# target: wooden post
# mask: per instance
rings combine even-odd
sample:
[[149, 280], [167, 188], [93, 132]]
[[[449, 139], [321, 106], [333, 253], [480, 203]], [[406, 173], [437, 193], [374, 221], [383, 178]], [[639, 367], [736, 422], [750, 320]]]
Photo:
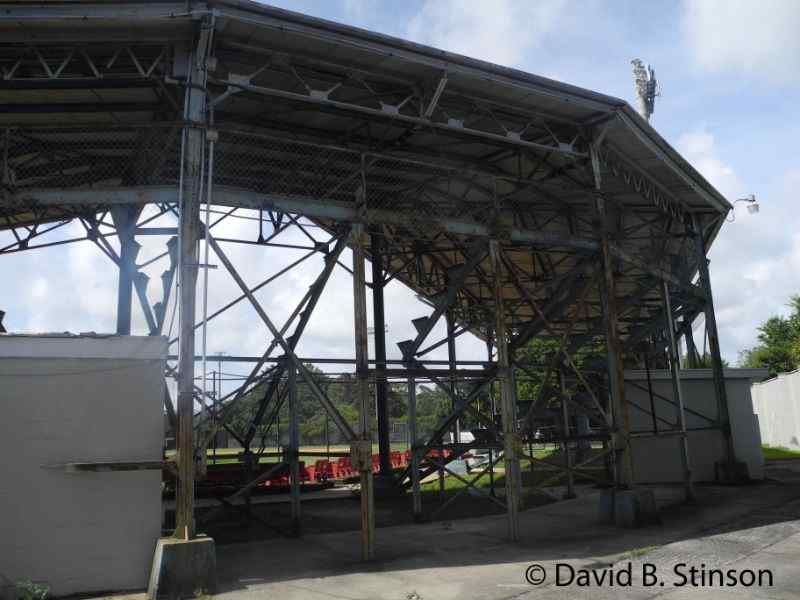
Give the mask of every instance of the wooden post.
[[356, 366], [357, 403], [359, 416], [357, 439], [352, 446], [358, 455], [350, 457], [357, 459], [361, 486], [360, 496], [361, 506], [361, 534], [362, 560], [371, 560], [374, 556], [374, 485], [371, 460], [371, 444], [369, 380], [367, 316], [365, 271], [365, 236], [362, 223], [355, 223], [352, 229], [353, 273], [354, 317]]
[[501, 249], [498, 240], [490, 240], [491, 263], [494, 275], [495, 329], [495, 342], [497, 350], [497, 375], [500, 391], [500, 405], [503, 431], [506, 504], [508, 519], [508, 536], [513, 541], [519, 541], [519, 502], [520, 476], [518, 450], [520, 446], [517, 428], [507, 343], [505, 316], [502, 285], [502, 264], [500, 256]]

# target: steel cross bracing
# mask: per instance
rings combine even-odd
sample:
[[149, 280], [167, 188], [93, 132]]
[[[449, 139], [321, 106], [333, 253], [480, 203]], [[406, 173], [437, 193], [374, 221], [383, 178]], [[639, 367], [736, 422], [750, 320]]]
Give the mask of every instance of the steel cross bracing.
[[[450, 463], [474, 446], [443, 441], [469, 415], [494, 437], [488, 473], [502, 460], [507, 473], [505, 499], [491, 498], [509, 513], [509, 536], [519, 536], [517, 512], [531, 492], [554, 494], [549, 485], [556, 477], [572, 495], [580, 478], [630, 487], [630, 437], [668, 430], [687, 439], [676, 336], [684, 335], [693, 361], [692, 321], [704, 312], [719, 404], [716, 417], [704, 416], [727, 435], [729, 469], [734, 464], [710, 279], [705, 254], [728, 210], [726, 203], [628, 110], [626, 103], [496, 67], [310, 21], [265, 7], [249, 12], [223, 2], [118, 7], [115, 16], [136, 25], [122, 42], [106, 6], [91, 5], [91, 18], [67, 33], [87, 3], [64, 6], [9, 7], [0, 20], [26, 18], [31, 31], [13, 30], [0, 43], [0, 144], [0, 255], [90, 241], [119, 268], [117, 332], [133, 331], [134, 296], [149, 335], [167, 335], [180, 350], [178, 368], [171, 359], [166, 375], [179, 381], [178, 414], [167, 392], [164, 405], [179, 438], [179, 536], [194, 535], [192, 488], [196, 469], [217, 429], [226, 427], [255, 461], [265, 451], [250, 452], [257, 432], [269, 430], [287, 401], [293, 418], [291, 448], [293, 516], [298, 521], [296, 390], [304, 384], [353, 446], [353, 457], [361, 460], [370, 437], [368, 385], [404, 381], [413, 416], [418, 383], [430, 382], [447, 393], [453, 406], [424, 440], [412, 415], [413, 464], [397, 480], [412, 489], [414, 515], [423, 516], [419, 481], [431, 472], [456, 476]], [[354, 277], [356, 358], [336, 360], [356, 368], [360, 423], [347, 423], [306, 365], [334, 362], [329, 356], [298, 357], [298, 344], [337, 264]], [[240, 386], [218, 399], [195, 383], [194, 333], [245, 300], [269, 331], [262, 355], [229, 357], [253, 365]], [[430, 307], [430, 314], [414, 320], [417, 337], [400, 344], [402, 357], [370, 362], [366, 356], [364, 259], [381, 260], [373, 286], [398, 281], [411, 287]], [[254, 295], [308, 260], [322, 256], [324, 263], [317, 279], [280, 328]], [[671, 369], [675, 394], [668, 415], [625, 399], [623, 366], [643, 362]], [[203, 268], [198, 249], [204, 242], [241, 293], [196, 322], [194, 281]], [[247, 285], [225, 248], [236, 243], [305, 253], [253, 286]], [[558, 414], [555, 441], [565, 452], [564, 464], [541, 459], [525, 448], [542, 414]], [[476, 364], [455, 357], [455, 339], [469, 332], [495, 347], [497, 356]], [[363, 467], [363, 557], [373, 552], [371, 478]], [[218, 225], [239, 217], [258, 220], [258, 235], [250, 238], [217, 236]], [[229, 425], [246, 393], [262, 393], [244, 432]], [[518, 459], [556, 471], [533, 485], [523, 485]], [[653, 432], [631, 432], [626, 415], [632, 409], [652, 415]], [[533, 341], [553, 344], [542, 365], [527, 362], [526, 350]], [[167, 240], [155, 257], [140, 258], [143, 237]], [[248, 495], [268, 474], [261, 473], [224, 501], [228, 505]], [[590, 439], [605, 446], [597, 455], [579, 458], [577, 444]], [[451, 352], [443, 370], [428, 354], [446, 344]], [[427, 341], [442, 315], [449, 321], [445, 338]], [[575, 430], [574, 418], [585, 415], [595, 430], [589, 435]], [[151, 289], [146, 271], [161, 268], [161, 289]], [[299, 231], [307, 243], [284, 243], [287, 231]], [[451, 497], [430, 512], [440, 517], [455, 500]], [[347, 245], [356, 252], [351, 267], [341, 257]], [[530, 382], [538, 386], [532, 398], [518, 397]], [[525, 415], [516, 415], [519, 401], [530, 399]], [[201, 205], [208, 206], [208, 229], [200, 219]], [[685, 464], [687, 493], [691, 492], [690, 464]], [[448, 458], [428, 451], [450, 449]]]

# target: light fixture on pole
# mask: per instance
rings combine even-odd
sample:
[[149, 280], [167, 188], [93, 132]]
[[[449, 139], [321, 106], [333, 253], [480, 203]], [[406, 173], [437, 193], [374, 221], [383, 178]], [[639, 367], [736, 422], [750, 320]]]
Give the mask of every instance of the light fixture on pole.
[[731, 222], [735, 221], [735, 205], [740, 202], [743, 202], [747, 204], [747, 210], [749, 214], [755, 214], [759, 212], [760, 206], [754, 194], [749, 194], [748, 196], [734, 200], [733, 204], [734, 208], [730, 213], [731, 217], [727, 220]]

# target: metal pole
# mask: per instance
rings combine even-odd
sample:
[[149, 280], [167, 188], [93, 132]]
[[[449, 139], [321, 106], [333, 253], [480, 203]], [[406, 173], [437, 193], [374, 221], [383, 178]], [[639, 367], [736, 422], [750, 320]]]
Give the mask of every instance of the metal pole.
[[[212, 371], [212, 385], [213, 391], [212, 414], [212, 428], [215, 424], [218, 399], [220, 396], [217, 390], [217, 371]], [[213, 464], [216, 464], [217, 454], [217, 433], [215, 432], [213, 437], [212, 456], [212, 460]], [[221, 380], [222, 375], [220, 370], [219, 375]], [[221, 387], [221, 381], [220, 382]]]
[[711, 358], [714, 383], [717, 399], [717, 409], [720, 426], [725, 440], [727, 471], [729, 477], [734, 477], [736, 458], [729, 418], [728, 402], [722, 361], [709, 271], [702, 231], [696, 219], [692, 218], [693, 233], [695, 240], [700, 285], [706, 300], [704, 309], [709, 351]]
[[206, 58], [213, 29], [204, 22], [195, 52], [192, 56], [189, 72], [192, 85], [188, 88], [184, 117], [187, 124], [184, 129], [186, 142], [182, 165], [182, 192], [179, 198], [179, 268], [180, 280], [179, 303], [180, 312], [177, 414], [178, 418], [177, 445], [177, 459], [178, 481], [176, 495], [176, 520], [175, 537], [182, 539], [192, 539], [195, 534], [194, 507], [194, 486], [195, 464], [193, 432], [194, 420], [194, 373], [195, 339], [194, 333], [197, 277], [201, 178], [201, 169], [205, 130], [201, 125], [206, 121], [205, 109]]
[[422, 516], [422, 507], [420, 489], [419, 456], [417, 445], [418, 444], [417, 431], [416, 406], [416, 387], [415, 380], [413, 377], [408, 379], [408, 426], [410, 439], [411, 453], [411, 470], [412, 492], [412, 513], [415, 520], [420, 520]]
[[139, 210], [128, 207], [115, 207], [111, 212], [114, 223], [117, 230], [120, 246], [118, 274], [117, 320], [116, 331], [117, 335], [131, 335], [133, 279], [136, 271], [135, 261], [139, 251], [139, 245], [135, 240], [134, 231]]
[[670, 366], [673, 388], [673, 392], [675, 397], [676, 423], [680, 431], [681, 456], [687, 500], [692, 501], [695, 497], [692, 480], [685, 417], [682, 387], [680, 373], [680, 362], [674, 323], [668, 286], [666, 282], [662, 282], [661, 291], [666, 317], [666, 326], [668, 335]]
[[694, 340], [691, 322], [687, 322], [684, 318], [684, 337], [686, 345], [688, 362], [687, 367], [690, 369], [698, 368], [698, 361], [697, 363], [698, 356], [697, 349]]
[[603, 309], [610, 394], [612, 409], [612, 442], [616, 456], [616, 483], [618, 488], [628, 488], [633, 486], [633, 471], [629, 437], [630, 427], [630, 412], [625, 398], [624, 379], [624, 366], [618, 328], [618, 319], [614, 270], [614, 259], [611, 251], [607, 228], [607, 216], [604, 196], [598, 194], [595, 198], [595, 206], [599, 224], [601, 257], [603, 272], [603, 278], [601, 288], [601, 302]]
[[300, 516], [301, 512], [300, 491], [300, 475], [299, 452], [300, 443], [298, 398], [297, 391], [297, 370], [291, 362], [287, 365], [289, 393], [288, 397], [289, 413], [289, 444], [290, 472], [290, 486], [292, 530], [295, 535], [300, 535]]
[[329, 425], [329, 416], [326, 411], [325, 418], [325, 433], [326, 447], [327, 459], [329, 462], [331, 457], [330, 454], [330, 448]]
[[[489, 451], [489, 473], [490, 495], [495, 496], [494, 460], [494, 450], [490, 446]], [[495, 421], [495, 406], [493, 388], [493, 381], [489, 386], [488, 390], [489, 402], [489, 419], [493, 424]], [[492, 345], [490, 337], [487, 337], [486, 343], [487, 353], [487, 362], [492, 363]]]
[[647, 383], [651, 412], [651, 416], [654, 435], [658, 435], [658, 425], [654, 397], [649, 359], [649, 347], [644, 350], [644, 364], [646, 373]]
[[568, 439], [570, 435], [569, 418], [566, 383], [563, 369], [559, 369], [560, 393], [560, 401], [562, 417], [563, 441], [562, 443], [567, 471], [567, 489], [564, 498], [570, 499], [575, 497], [574, 486], [573, 461], [572, 451]]
[[393, 480], [393, 471], [390, 458], [391, 449], [389, 431], [388, 396], [387, 383], [385, 379], [386, 359], [384, 298], [383, 290], [384, 286], [383, 259], [383, 237], [380, 232], [373, 232], [370, 237], [372, 256], [371, 264], [372, 270], [372, 287], [376, 373], [376, 380], [375, 384], [379, 458], [380, 464], [379, 476], [388, 482]]
[[352, 229], [353, 275], [354, 314], [356, 369], [357, 401], [359, 420], [357, 439], [353, 444], [360, 474], [361, 533], [362, 560], [371, 560], [374, 556], [374, 485], [371, 460], [371, 444], [367, 320], [365, 268], [365, 236], [362, 223], [355, 223]]
[[[455, 401], [457, 389], [455, 372], [457, 365], [457, 360], [455, 338], [455, 321], [452, 312], [448, 311], [446, 315], [448, 362], [449, 368], [451, 372], [450, 377], [450, 387], [452, 399], [451, 409], [455, 409]], [[453, 428], [454, 442], [461, 443], [461, 434], [460, 419], [456, 418]]]
[[494, 278], [495, 326], [495, 342], [497, 350], [497, 377], [500, 389], [500, 404], [504, 442], [505, 496], [508, 515], [508, 536], [513, 541], [519, 541], [519, 487], [520, 475], [517, 449], [520, 445], [513, 402], [514, 397], [510, 372], [502, 284], [502, 265], [500, 255], [501, 250], [498, 240], [490, 240], [490, 253]]

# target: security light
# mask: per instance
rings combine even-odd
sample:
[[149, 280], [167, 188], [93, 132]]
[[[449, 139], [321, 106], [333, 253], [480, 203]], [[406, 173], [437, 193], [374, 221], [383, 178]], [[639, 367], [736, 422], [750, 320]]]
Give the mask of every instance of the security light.
[[[736, 199], [733, 203], [734, 205], [739, 202], [743, 202], [747, 203], [747, 210], [749, 214], [755, 214], [759, 212], [760, 206], [756, 199], [754, 194], [750, 194], [743, 198]], [[735, 212], [731, 210], [731, 218], [729, 219], [729, 223], [735, 221]]]

